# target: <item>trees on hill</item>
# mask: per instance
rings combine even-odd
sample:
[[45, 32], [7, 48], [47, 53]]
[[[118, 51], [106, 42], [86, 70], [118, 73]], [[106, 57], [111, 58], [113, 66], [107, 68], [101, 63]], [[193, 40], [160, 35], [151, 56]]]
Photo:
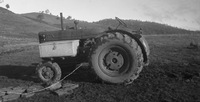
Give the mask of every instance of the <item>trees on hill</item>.
[[68, 16], [67, 19], [68, 20], [72, 19], [72, 17], [70, 16]]
[[47, 14], [51, 13], [50, 12], [49, 9], [45, 10], [46, 15]]
[[44, 18], [44, 14], [43, 13], [39, 13], [37, 17], [37, 18], [40, 22], [41, 23]]
[[6, 8], [9, 9], [10, 7], [10, 5], [8, 4], [6, 4]]

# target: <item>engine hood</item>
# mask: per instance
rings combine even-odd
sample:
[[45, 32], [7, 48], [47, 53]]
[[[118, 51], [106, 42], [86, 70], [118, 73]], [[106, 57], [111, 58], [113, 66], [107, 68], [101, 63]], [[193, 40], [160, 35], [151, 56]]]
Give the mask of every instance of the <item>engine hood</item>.
[[71, 40], [84, 39], [94, 37], [98, 35], [103, 34], [105, 31], [105, 29], [99, 28], [92, 28], [90, 29], [69, 29], [65, 30], [53, 31], [40, 32], [39, 35], [39, 41], [40, 43], [52, 41], [58, 41], [67, 40]]

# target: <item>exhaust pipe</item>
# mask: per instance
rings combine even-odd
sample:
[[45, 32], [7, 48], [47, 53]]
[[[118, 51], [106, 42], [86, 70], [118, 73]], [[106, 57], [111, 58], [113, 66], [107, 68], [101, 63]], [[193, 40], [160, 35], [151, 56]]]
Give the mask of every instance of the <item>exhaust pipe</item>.
[[63, 31], [64, 30], [63, 25], [63, 17], [62, 13], [60, 13], [61, 25], [61, 30]]

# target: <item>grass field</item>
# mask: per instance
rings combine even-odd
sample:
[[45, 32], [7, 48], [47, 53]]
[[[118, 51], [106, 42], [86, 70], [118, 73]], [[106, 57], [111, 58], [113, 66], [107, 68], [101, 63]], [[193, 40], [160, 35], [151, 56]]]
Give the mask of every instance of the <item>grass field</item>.
[[[172, 34], [174, 35], [149, 35], [145, 36], [145, 37], [149, 43], [151, 52], [150, 55], [150, 65], [144, 68], [141, 73], [139, 78], [135, 80], [133, 84], [127, 86], [106, 84], [94, 81], [91, 77], [89, 73], [86, 69], [81, 69], [76, 72], [71, 76], [64, 81], [66, 82], [70, 82], [79, 84], [79, 88], [75, 90], [72, 95], [59, 97], [53, 94], [49, 93], [39, 93], [34, 96], [30, 98], [22, 98], [15, 101], [18, 102], [42, 102], [46, 101], [53, 102], [57, 101], [60, 102], [67, 102], [71, 101], [76, 102], [80, 101], [83, 102], [124, 102], [200, 102], [200, 49], [194, 49], [188, 48], [191, 42], [196, 42], [200, 45], [200, 35], [197, 34], [193, 35], [182, 34], [184, 35]], [[39, 57], [39, 52], [37, 44], [37, 40], [32, 39], [31, 41], [27, 40], [28, 41], [21, 42], [21, 40], [5, 40], [9, 41], [0, 49], [10, 48], [7, 43], [10, 41], [10, 43], [15, 43], [17, 47], [10, 47], [13, 49], [0, 54], [0, 87], [16, 86], [21, 85], [30, 85], [38, 83], [34, 72], [36, 65], [41, 61]]]

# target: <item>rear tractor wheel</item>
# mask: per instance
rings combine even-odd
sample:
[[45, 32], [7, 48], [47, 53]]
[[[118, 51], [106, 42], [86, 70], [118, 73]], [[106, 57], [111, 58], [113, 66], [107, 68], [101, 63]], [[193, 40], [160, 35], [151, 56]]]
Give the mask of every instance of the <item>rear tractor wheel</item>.
[[50, 85], [60, 80], [61, 78], [61, 70], [58, 64], [57, 63], [53, 63], [49, 61], [50, 62], [45, 62], [45, 63], [38, 65], [38, 68], [37, 66], [36, 71], [37, 75], [41, 81], [47, 85]]
[[117, 32], [118, 33], [109, 33], [100, 37], [96, 39], [96, 43], [93, 47], [90, 57], [90, 63], [92, 68], [97, 76], [104, 81], [111, 83], [123, 83], [128, 84], [132, 83], [133, 80], [137, 78], [139, 74], [143, 67], [142, 62], [143, 64], [143, 57], [142, 52], [140, 47], [135, 40], [128, 36]]

